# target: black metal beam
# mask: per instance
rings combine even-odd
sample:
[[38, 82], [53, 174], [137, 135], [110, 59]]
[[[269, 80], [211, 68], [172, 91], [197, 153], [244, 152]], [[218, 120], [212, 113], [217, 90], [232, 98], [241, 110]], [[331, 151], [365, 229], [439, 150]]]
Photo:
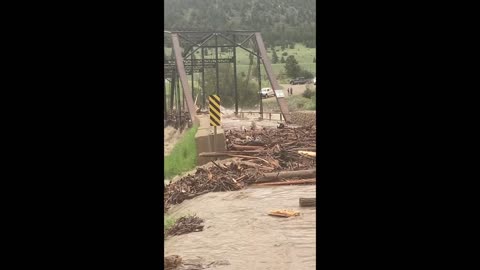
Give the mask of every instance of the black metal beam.
[[[219, 74], [218, 51], [218, 47], [215, 47], [215, 52], [216, 70], [216, 95], [219, 95]], [[218, 46], [218, 35], [215, 34], [215, 46]]]
[[259, 89], [260, 95], [260, 119], [263, 119], [263, 102], [261, 90], [261, 69], [260, 58], [261, 57], [257, 56], [257, 60], [258, 76]]
[[[196, 43], [191, 46], [185, 50], [185, 58], [186, 58], [197, 51], [200, 47], [204, 47], [203, 45], [209, 41], [210, 39], [214, 37], [214, 34], [210, 34], [208, 35], [207, 35], [201, 39], [200, 38], [201, 43], [199, 42]], [[192, 51], [189, 54], [188, 52], [194, 47], [192, 46], [197, 46], [197, 49]]]
[[[239, 47], [245, 50], [258, 57], [262, 57], [261, 56], [254, 52], [246, 48], [239, 44], [235, 44]], [[232, 42], [234, 42], [229, 39], [229, 38], [221, 34], [220, 34], [222, 37]]]
[[[236, 57], [236, 47], [234, 47], [233, 50], [233, 54], [234, 76], [234, 88], [235, 106], [235, 115], [239, 114], [238, 113], [238, 102], [237, 77]], [[237, 40], [236, 39], [236, 37], [234, 34], [233, 36], [233, 41]]]

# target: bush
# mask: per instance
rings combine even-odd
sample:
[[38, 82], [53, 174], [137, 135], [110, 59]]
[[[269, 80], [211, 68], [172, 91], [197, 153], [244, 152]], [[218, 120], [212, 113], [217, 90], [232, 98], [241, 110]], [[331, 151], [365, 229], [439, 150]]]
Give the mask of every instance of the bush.
[[309, 88], [308, 88], [303, 92], [302, 96], [309, 99], [313, 97], [314, 97], [315, 93], [314, 91]]
[[283, 52], [282, 55], [283, 56], [287, 56], [289, 54], [287, 52]]
[[299, 77], [303, 77], [307, 79], [312, 79], [314, 76], [312, 72], [311, 74], [311, 72], [307, 70], [301, 69], [299, 73]]

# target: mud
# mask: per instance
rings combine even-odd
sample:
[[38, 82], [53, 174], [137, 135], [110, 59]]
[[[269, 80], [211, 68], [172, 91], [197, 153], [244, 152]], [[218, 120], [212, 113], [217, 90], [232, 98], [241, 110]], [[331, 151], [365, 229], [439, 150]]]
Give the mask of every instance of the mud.
[[[204, 220], [204, 231], [172, 237], [165, 241], [165, 256], [176, 254], [182, 257], [184, 263], [212, 265], [208, 268], [238, 270], [251, 269], [274, 270], [300, 269], [304, 270], [315, 269], [316, 245], [316, 207], [299, 208], [299, 197], [315, 197], [315, 186], [280, 186], [276, 187], [249, 188], [238, 191], [208, 193], [174, 206], [170, 211], [171, 215], [178, 218], [188, 214], [195, 214]], [[271, 210], [288, 209], [300, 212], [300, 216], [287, 218], [268, 216]]]

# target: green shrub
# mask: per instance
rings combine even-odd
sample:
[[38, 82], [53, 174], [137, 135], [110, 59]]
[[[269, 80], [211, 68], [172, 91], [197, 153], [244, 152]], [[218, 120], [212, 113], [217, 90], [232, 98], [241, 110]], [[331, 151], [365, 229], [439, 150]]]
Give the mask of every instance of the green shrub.
[[314, 77], [313, 73], [310, 72], [310, 71], [303, 69], [302, 68], [299, 72], [299, 77], [303, 77], [307, 79], [312, 79]]
[[313, 97], [315, 94], [315, 92], [309, 88], [307, 88], [302, 94], [302, 96], [309, 99]]
[[174, 218], [164, 215], [164, 238], [166, 238], [166, 232], [174, 225], [176, 220]]

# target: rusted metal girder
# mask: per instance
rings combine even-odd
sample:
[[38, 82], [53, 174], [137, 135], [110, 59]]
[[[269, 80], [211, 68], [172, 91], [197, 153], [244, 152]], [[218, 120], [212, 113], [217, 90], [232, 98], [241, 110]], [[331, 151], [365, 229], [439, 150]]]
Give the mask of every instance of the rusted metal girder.
[[[231, 58], [219, 58], [217, 62], [215, 59], [204, 59], [203, 62], [207, 64], [210, 63], [216, 64], [217, 63], [232, 63], [233, 61], [233, 57]], [[183, 61], [185, 66], [187, 66], [192, 64], [192, 60], [190, 59], [184, 59]], [[194, 65], [201, 65], [202, 63], [202, 59], [194, 59], [193, 62]], [[175, 60], [167, 60], [165, 64], [166, 65], [173, 65], [175, 64]]]
[[179, 34], [174, 33], [173, 32], [171, 36], [173, 48], [173, 52], [175, 56], [175, 60], [179, 77], [183, 88], [183, 95], [186, 102], [188, 111], [193, 124], [197, 124], [200, 122], [196, 116], [196, 111], [194, 103], [192, 96], [192, 92], [190, 87], [188, 83], [187, 75], [185, 71], [184, 60], [182, 56], [182, 52], [180, 46], [178, 35]]
[[[263, 63], [269, 80], [273, 90], [279, 90], [281, 89], [275, 76], [269, 59], [260, 32], [255, 33], [255, 37], [261, 58]], [[291, 119], [286, 99], [283, 97], [279, 97], [275, 95], [281, 111], [287, 123], [291, 123]]]

